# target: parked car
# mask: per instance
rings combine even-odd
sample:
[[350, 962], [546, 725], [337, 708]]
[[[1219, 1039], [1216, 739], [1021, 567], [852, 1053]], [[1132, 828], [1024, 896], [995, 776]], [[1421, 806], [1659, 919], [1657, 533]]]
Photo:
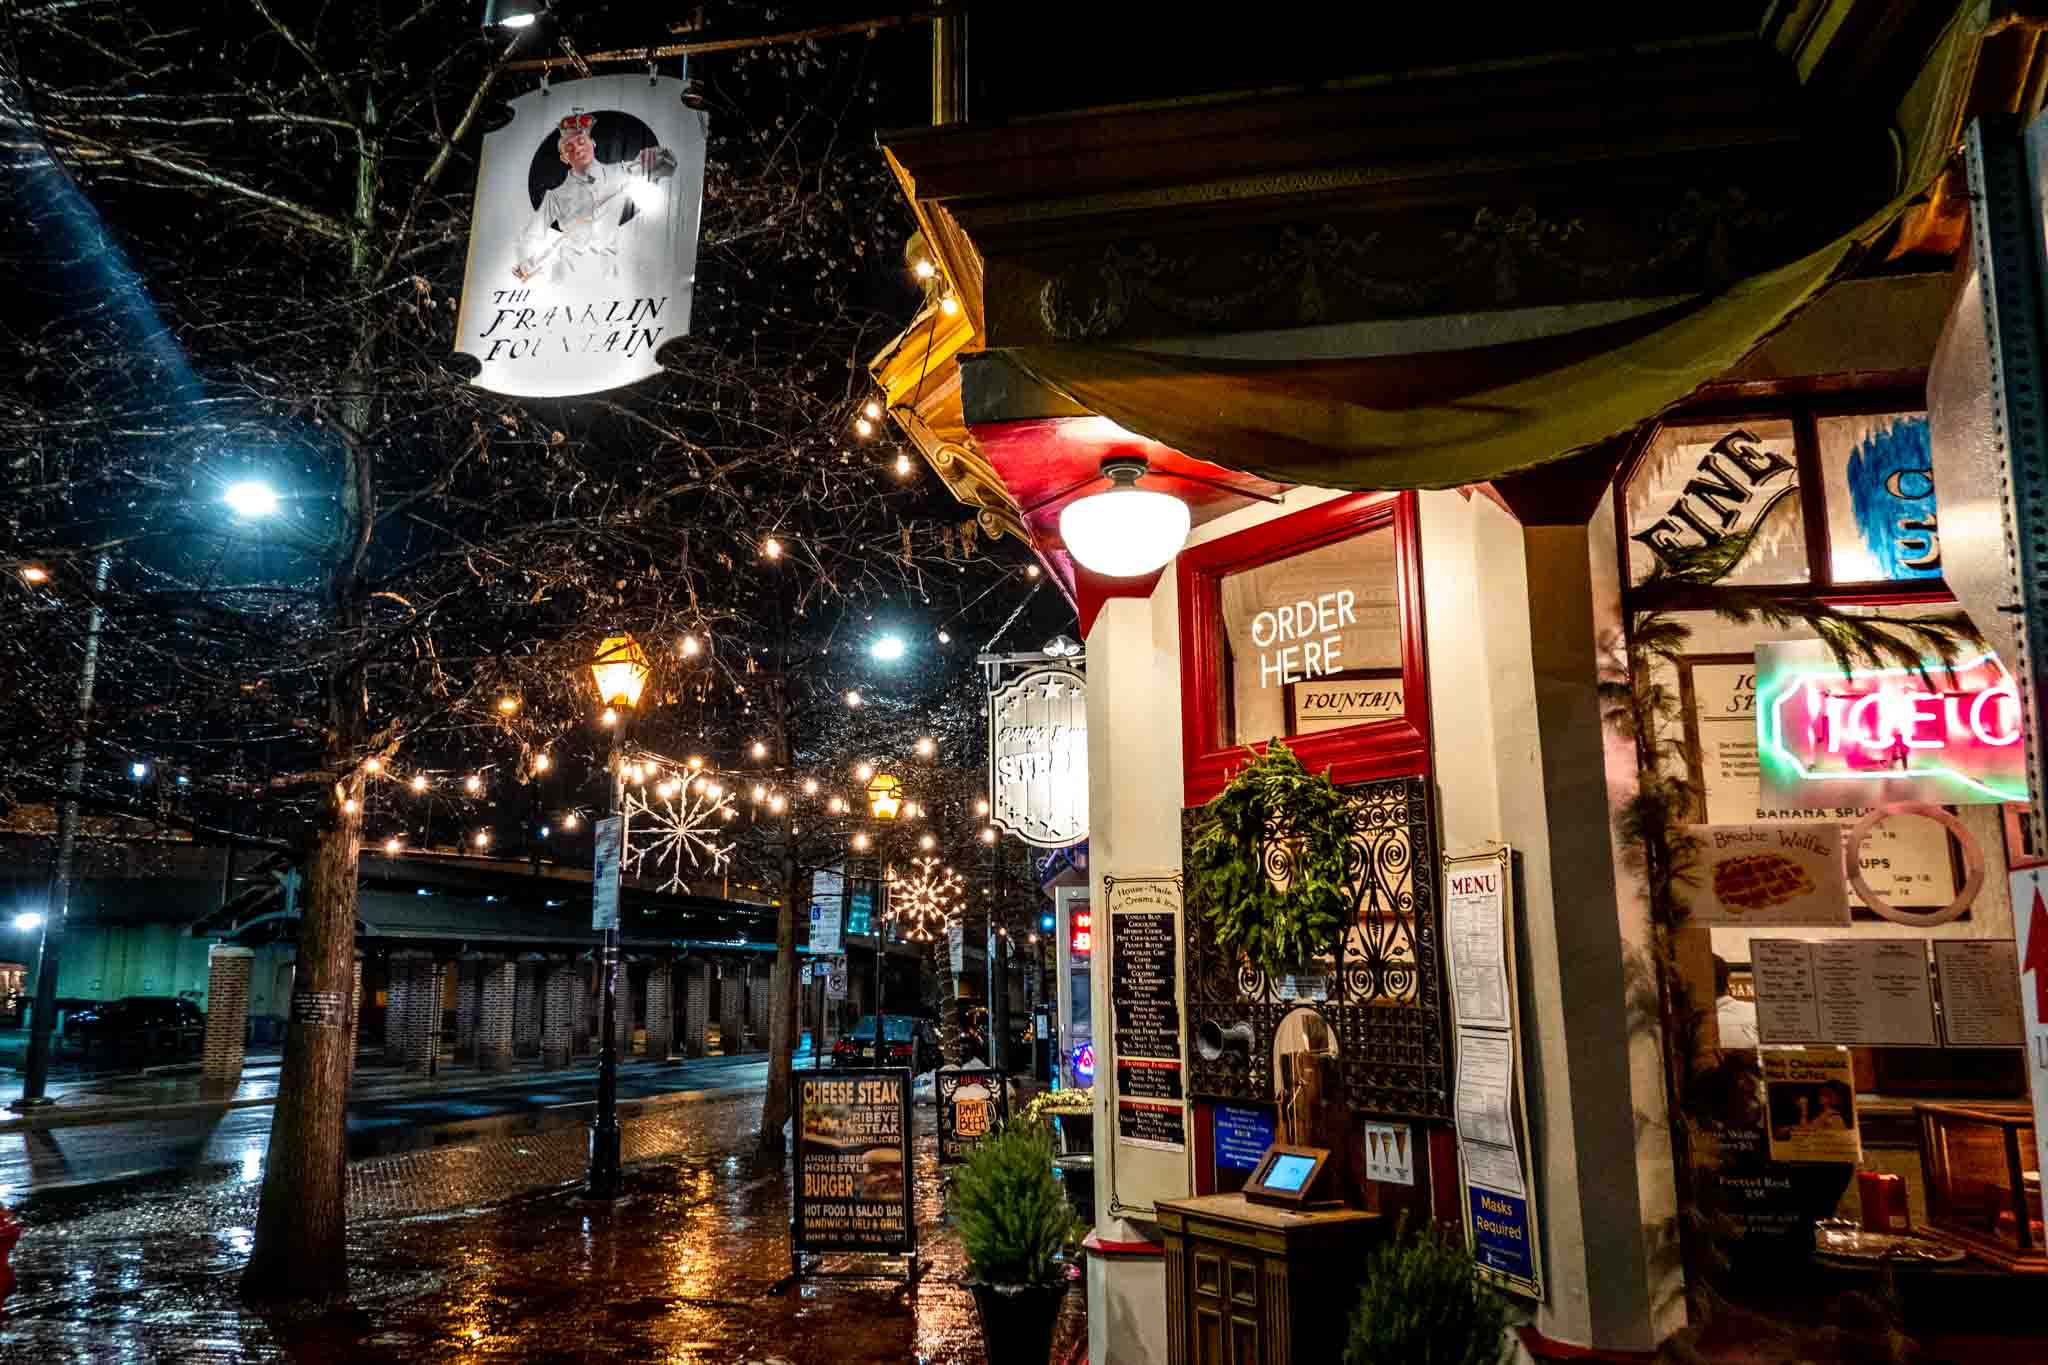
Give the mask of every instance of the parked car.
[[195, 1053], [204, 1045], [205, 1015], [191, 1000], [171, 997], [132, 996], [95, 1004], [69, 1013], [64, 1020], [61, 1037], [64, 1044], [78, 1047], [87, 1057], [97, 1050], [138, 1055], [152, 1060]]
[[851, 1030], [841, 1036], [834, 1046], [832, 1064], [836, 1068], [874, 1067], [878, 1065], [909, 1066], [916, 1075], [936, 1067], [940, 1054], [937, 1032], [931, 1021], [907, 1015], [887, 1015], [887, 1036], [888, 1058], [883, 1063], [876, 1060], [876, 1021], [871, 1013], [862, 1017]]

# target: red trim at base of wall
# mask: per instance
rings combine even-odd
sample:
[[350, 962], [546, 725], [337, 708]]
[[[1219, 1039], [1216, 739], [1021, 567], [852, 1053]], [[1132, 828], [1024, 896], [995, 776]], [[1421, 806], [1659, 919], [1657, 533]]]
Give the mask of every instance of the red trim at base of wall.
[[1084, 1238], [1082, 1246], [1093, 1254], [1116, 1257], [1151, 1258], [1163, 1258], [1165, 1249], [1164, 1243], [1144, 1242], [1104, 1241], [1096, 1232], [1091, 1232]]
[[1615, 1350], [1582, 1346], [1557, 1341], [1547, 1337], [1532, 1327], [1525, 1325], [1517, 1329], [1522, 1344], [1532, 1357], [1540, 1361], [1577, 1361], [1612, 1362], [1616, 1365], [1647, 1365], [1658, 1358], [1655, 1351]]

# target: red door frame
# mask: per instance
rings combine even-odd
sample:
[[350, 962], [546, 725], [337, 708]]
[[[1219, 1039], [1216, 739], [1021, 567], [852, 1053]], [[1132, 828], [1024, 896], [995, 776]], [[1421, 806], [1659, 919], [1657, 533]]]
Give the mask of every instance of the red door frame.
[[1327, 771], [1340, 784], [1428, 773], [1429, 733], [1417, 496], [1411, 492], [1346, 495], [1183, 551], [1178, 560], [1185, 806], [1199, 806], [1214, 797], [1247, 758], [1246, 747], [1218, 745], [1224, 644], [1220, 607], [1220, 580], [1224, 576], [1391, 526], [1395, 539], [1396, 591], [1401, 626], [1404, 716], [1286, 740], [1310, 771]]

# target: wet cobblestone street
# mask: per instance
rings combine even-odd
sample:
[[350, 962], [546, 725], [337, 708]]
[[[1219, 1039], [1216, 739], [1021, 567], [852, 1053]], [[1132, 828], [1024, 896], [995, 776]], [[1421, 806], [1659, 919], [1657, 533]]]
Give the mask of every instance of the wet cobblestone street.
[[[21, 1278], [0, 1325], [0, 1361], [578, 1361], [749, 1362], [969, 1365], [982, 1359], [972, 1302], [958, 1284], [960, 1252], [945, 1228], [928, 1111], [919, 1113], [918, 1214], [926, 1271], [914, 1289], [884, 1282], [813, 1282], [773, 1297], [767, 1291], [787, 1272], [787, 1176], [755, 1173], [749, 1157], [759, 1098], [749, 1096], [676, 1106], [626, 1125], [627, 1196], [611, 1207], [580, 1201], [572, 1186], [479, 1208], [511, 1189], [574, 1179], [582, 1169], [582, 1129], [379, 1159], [351, 1166], [351, 1292], [347, 1304], [254, 1310], [241, 1305], [235, 1289], [255, 1218], [256, 1170], [210, 1182], [166, 1181], [94, 1196], [65, 1192], [28, 1199], [17, 1211], [29, 1228], [13, 1259]], [[1085, 1331], [1079, 1287], [1066, 1300], [1055, 1359], [1063, 1359]]]

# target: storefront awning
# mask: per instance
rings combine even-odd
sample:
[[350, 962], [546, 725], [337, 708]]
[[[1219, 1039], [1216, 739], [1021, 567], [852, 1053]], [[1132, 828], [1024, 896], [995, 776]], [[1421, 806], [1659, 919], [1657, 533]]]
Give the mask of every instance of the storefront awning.
[[1647, 314], [1534, 339], [1455, 351], [1287, 361], [1216, 358], [1129, 347], [1056, 345], [1008, 348], [1002, 353], [1044, 385], [1127, 429], [1212, 463], [1282, 482], [1351, 489], [1447, 488], [1482, 482], [1567, 457], [1636, 424], [1725, 372], [1854, 264], [1904, 206], [1903, 198], [1830, 244], [1779, 270], [1743, 281], [1718, 296], [1677, 303]]

